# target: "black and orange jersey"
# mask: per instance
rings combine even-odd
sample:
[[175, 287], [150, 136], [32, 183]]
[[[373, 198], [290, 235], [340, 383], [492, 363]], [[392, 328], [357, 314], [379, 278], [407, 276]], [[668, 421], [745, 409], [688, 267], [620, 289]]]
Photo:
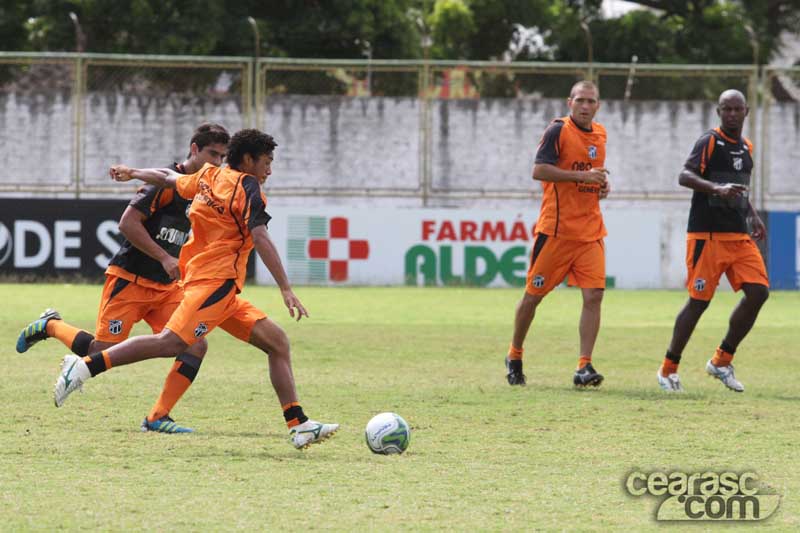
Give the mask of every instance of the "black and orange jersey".
[[[734, 139], [725, 134], [719, 127], [705, 133], [697, 140], [691, 153], [684, 166], [709, 181], [722, 184], [732, 183], [750, 186], [750, 179], [753, 166], [753, 145], [746, 137]], [[713, 233], [736, 234], [747, 234], [747, 217], [749, 210], [749, 198], [747, 193], [737, 198], [728, 199], [694, 190], [692, 198], [688, 227], [688, 233]]]
[[[539, 217], [535, 227], [536, 232], [570, 240], [583, 241], [597, 241], [607, 234], [599, 204], [600, 187], [596, 184], [575, 182], [552, 182], [542, 181], [544, 194]], [[545, 131], [538, 148], [535, 160], [535, 164], [550, 164], [565, 170], [587, 171], [593, 168], [603, 168], [605, 164], [606, 138], [606, 130], [600, 123], [593, 122], [590, 130], [582, 129], [568, 116], [553, 121]]]
[[[191, 201], [183, 198], [172, 190], [159, 188], [152, 185], [144, 185], [138, 191], [128, 205], [146, 215], [143, 225], [154, 242], [172, 256], [178, 258], [183, 245], [188, 239], [190, 231], [190, 223], [187, 217]], [[159, 262], [137, 249], [127, 238], [110, 261], [106, 273], [147, 286], [155, 287], [168, 285], [174, 282], [164, 270]], [[184, 171], [181, 165], [174, 163], [169, 167], [179, 172]]]
[[176, 190], [183, 198], [193, 198], [189, 214], [192, 230], [191, 236], [181, 252], [180, 263], [182, 278], [186, 283], [206, 279], [234, 279], [240, 292], [245, 282], [247, 261], [253, 246], [251, 230], [257, 226], [267, 224], [271, 218], [266, 212], [266, 199], [256, 178], [228, 167], [220, 168], [206, 163], [197, 173], [181, 176], [177, 181]]

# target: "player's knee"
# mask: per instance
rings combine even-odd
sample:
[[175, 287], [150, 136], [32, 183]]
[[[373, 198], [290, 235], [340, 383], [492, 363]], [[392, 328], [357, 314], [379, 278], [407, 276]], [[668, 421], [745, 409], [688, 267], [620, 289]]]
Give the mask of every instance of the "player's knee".
[[695, 313], [701, 314], [709, 307], [710, 301], [701, 300], [692, 298], [690, 298], [688, 307]]
[[265, 318], [257, 322], [252, 330], [249, 342], [271, 356], [288, 356], [290, 348], [288, 336], [281, 327]]
[[755, 305], [760, 306], [764, 304], [767, 300], [769, 296], [769, 290], [767, 286], [759, 284], [751, 284], [747, 286], [745, 294], [746, 298], [751, 301]]
[[542, 300], [545, 297], [542, 295], [533, 295], [526, 292], [520, 302], [519, 306], [525, 309], [534, 310]]
[[159, 350], [166, 356], [173, 356], [185, 351], [188, 346], [177, 334], [169, 330], [165, 330], [158, 334]]
[[208, 344], [205, 338], [201, 338], [185, 351], [191, 354], [200, 359], [204, 357], [207, 352]]
[[596, 308], [601, 305], [604, 293], [604, 289], [592, 289], [590, 290], [584, 291], [583, 297], [584, 305], [587, 307]]

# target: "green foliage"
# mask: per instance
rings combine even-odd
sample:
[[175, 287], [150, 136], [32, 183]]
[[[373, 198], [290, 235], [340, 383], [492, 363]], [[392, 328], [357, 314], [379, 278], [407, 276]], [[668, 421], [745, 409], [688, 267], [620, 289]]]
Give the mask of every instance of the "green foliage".
[[[760, 63], [768, 60], [780, 46], [781, 31], [797, 32], [800, 25], [800, 6], [796, 0], [637, 0], [639, 4], [656, 10], [637, 10], [614, 19], [602, 19], [599, 0], [343, 0], [332, 3], [309, 0], [242, 0], [238, 2], [178, 0], [17, 0], [0, 6], [0, 31], [9, 50], [76, 50], [75, 30], [68, 13], [76, 12], [86, 37], [87, 52], [224, 55], [253, 55], [255, 42], [247, 17], [255, 18], [261, 35], [258, 54], [262, 56], [345, 58], [421, 58], [425, 54], [421, 42], [427, 34], [431, 39], [431, 58], [483, 60], [503, 58], [516, 25], [547, 32], [554, 59], [564, 61], [586, 61], [588, 40], [582, 24], [590, 28], [595, 61], [629, 61], [634, 54], [642, 61], [693, 63], [752, 63], [754, 51], [751, 38], [756, 38]], [[517, 60], [549, 58], [521, 55]]]
[[[796, 423], [798, 373], [793, 362], [800, 339], [796, 318], [800, 293], [774, 291], [736, 357], [736, 372], [748, 390], [736, 395], [705, 375], [703, 367], [722, 335], [739, 296], [722, 290], [706, 312], [684, 354], [680, 372], [687, 392], [670, 397], [658, 389], [655, 376], [686, 291], [607, 291], [594, 363], [607, 379], [598, 390], [578, 391], [572, 387], [581, 299], [579, 290], [558, 289], [539, 307], [526, 347], [527, 388], [511, 387], [505, 382], [503, 363], [521, 290], [386, 288], [296, 288], [312, 318], [292, 323], [275, 288], [247, 287], [242, 296], [268, 312], [289, 333], [300, 401], [310, 417], [343, 424], [334, 439], [303, 452], [292, 449], [268, 375], [266, 355], [218, 330], [209, 336], [209, 351], [196, 380], [172, 412], [175, 420], [198, 430], [189, 436], [140, 433], [137, 428], [159, 393], [172, 357], [112, 369], [87, 383], [58, 410], [52, 404], [52, 388], [65, 347], [51, 338], [19, 356], [12, 347], [19, 330], [47, 306], [56, 305], [68, 322], [92, 330], [101, 286], [6, 284], [1, 294], [14, 305], [0, 307], [0, 356], [5, 363], [0, 399], [5, 415], [0, 431], [0, 489], [4, 530], [199, 531], [287, 531], [297, 529], [363, 531], [666, 531], [652, 518], [657, 498], [629, 498], [621, 484], [630, 470], [756, 471], [761, 482], [783, 496], [779, 511], [758, 529], [796, 532], [800, 526], [800, 481], [796, 466], [800, 428]], [[372, 455], [363, 441], [365, 422], [380, 411], [396, 411], [412, 426], [411, 444], [402, 456]], [[135, 334], [148, 331], [141, 323]]]
[[472, 36], [476, 29], [472, 11], [468, 7], [463, 0], [436, 0], [433, 10], [426, 22], [432, 31], [433, 44], [433, 57], [439, 59], [466, 59], [468, 49], [467, 44], [468, 39]]

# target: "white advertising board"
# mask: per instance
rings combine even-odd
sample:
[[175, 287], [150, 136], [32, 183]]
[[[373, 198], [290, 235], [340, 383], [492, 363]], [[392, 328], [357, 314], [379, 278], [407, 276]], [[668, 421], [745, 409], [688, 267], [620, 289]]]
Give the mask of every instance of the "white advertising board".
[[[269, 232], [278, 249], [292, 283], [319, 285], [465, 285], [495, 287], [524, 286], [533, 237], [532, 231], [539, 210], [534, 208], [524, 214], [498, 210], [372, 208], [333, 207], [319, 208], [268, 208], [271, 217]], [[662, 212], [648, 210], [613, 210], [603, 214], [609, 234], [605, 241], [609, 286], [624, 288], [662, 288], [667, 280], [681, 279], [675, 271], [665, 275], [664, 268], [679, 272], [683, 267], [683, 257], [663, 258], [664, 238], [685, 240], [685, 234], [680, 231], [665, 231]], [[273, 284], [272, 278], [259, 260], [257, 268], [257, 284]], [[673, 249], [681, 249], [680, 243], [674, 243]]]

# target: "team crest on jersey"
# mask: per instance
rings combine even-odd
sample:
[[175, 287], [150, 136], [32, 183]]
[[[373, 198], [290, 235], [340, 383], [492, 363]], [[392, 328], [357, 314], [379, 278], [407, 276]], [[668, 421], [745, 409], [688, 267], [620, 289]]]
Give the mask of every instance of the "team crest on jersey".
[[588, 148], [588, 155], [590, 159], [595, 159], [597, 156], [597, 150], [596, 146], [592, 145], [591, 144]]
[[736, 171], [741, 170], [743, 167], [743, 159], [740, 157], [734, 157], [733, 160], [733, 166]]
[[545, 280], [544, 276], [538, 274], [536, 275], [535, 275], [532, 281], [532, 285], [536, 288], [541, 288], [544, 286]]
[[109, 325], [109, 332], [114, 335], [119, 335], [122, 331], [123, 325], [123, 321], [119, 320], [110, 320]]
[[206, 324], [201, 322], [195, 329], [194, 332], [195, 337], [200, 337], [209, 331]]
[[697, 292], [702, 292], [705, 290], [706, 282], [704, 279], [700, 278], [697, 278], [694, 283], [694, 287]]

